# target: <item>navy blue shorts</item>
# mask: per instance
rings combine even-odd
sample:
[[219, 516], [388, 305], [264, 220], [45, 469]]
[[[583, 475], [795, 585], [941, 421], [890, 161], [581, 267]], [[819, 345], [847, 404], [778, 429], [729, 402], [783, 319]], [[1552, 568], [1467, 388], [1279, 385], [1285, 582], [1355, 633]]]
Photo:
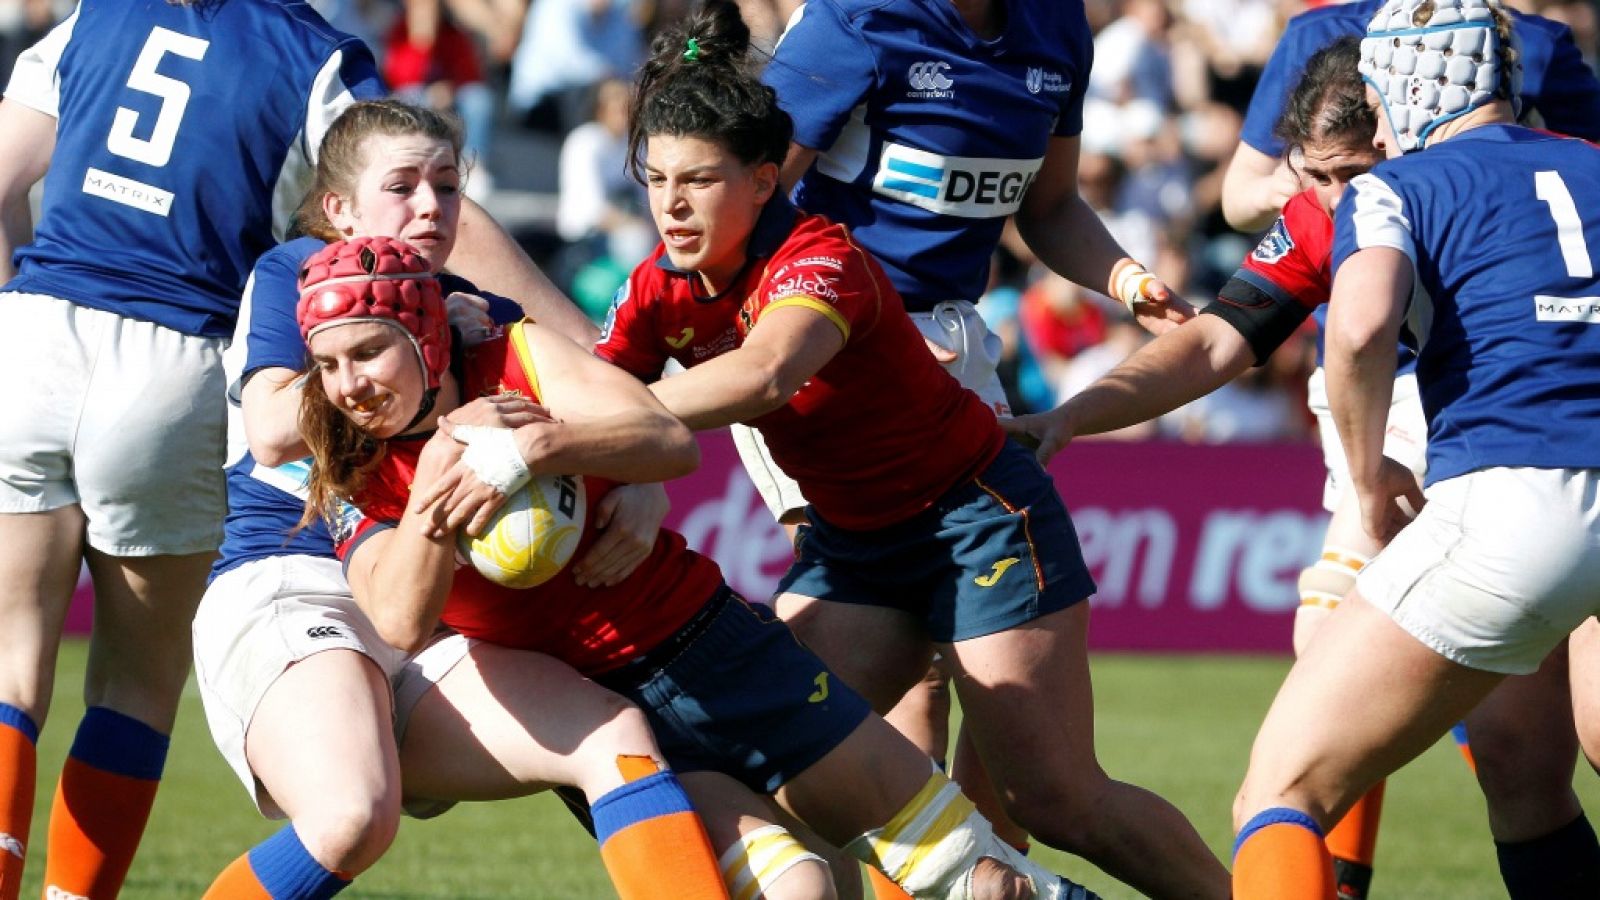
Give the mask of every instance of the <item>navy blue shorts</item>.
[[954, 642], [1007, 630], [1087, 599], [1095, 590], [1070, 519], [1049, 475], [1040, 467], [1032, 453], [1009, 439], [995, 460], [976, 478], [949, 491], [928, 509], [905, 521], [871, 531], [852, 531], [829, 524], [808, 507], [808, 524], [801, 525], [796, 540], [796, 559], [780, 582], [779, 591], [823, 600], [902, 609], [920, 617], [933, 641]]
[[870, 710], [866, 701], [834, 676], [767, 607], [750, 605], [725, 585], [677, 635], [641, 659], [592, 680], [628, 698], [645, 712], [664, 756], [675, 771], [714, 771], [729, 775], [759, 793], [770, 794], [834, 749], [863, 722]]

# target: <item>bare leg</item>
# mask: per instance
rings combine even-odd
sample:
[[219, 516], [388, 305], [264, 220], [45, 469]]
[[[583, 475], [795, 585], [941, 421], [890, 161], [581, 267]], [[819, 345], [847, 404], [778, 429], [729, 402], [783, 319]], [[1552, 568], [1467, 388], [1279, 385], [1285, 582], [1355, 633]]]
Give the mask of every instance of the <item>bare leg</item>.
[[1583, 811], [1571, 784], [1579, 747], [1572, 723], [1572, 706], [1568, 687], [1567, 648], [1565, 643], [1552, 652], [1536, 674], [1506, 678], [1466, 719], [1477, 764], [1477, 777], [1487, 801], [1490, 829], [1496, 840], [1503, 843], [1527, 841], [1549, 833], [1575, 819]]
[[[1362, 791], [1420, 754], [1487, 695], [1504, 676], [1463, 667], [1431, 651], [1354, 592], [1337, 609], [1285, 680], [1256, 738], [1246, 779], [1235, 805], [1234, 823], [1236, 830], [1262, 809], [1287, 807], [1305, 812], [1325, 827], [1340, 816]], [[1359, 657], [1367, 662], [1360, 666], [1348, 665], [1348, 660]]]
[[324, 868], [351, 877], [370, 867], [389, 847], [397, 831], [400, 813], [399, 763], [393, 737], [389, 685], [376, 664], [355, 651], [340, 649], [315, 654], [289, 667], [268, 689], [251, 721], [246, 740], [246, 755], [253, 772], [276, 804], [289, 815], [305, 848]]
[[80, 508], [74, 505], [42, 513], [0, 515], [0, 582], [6, 586], [0, 593], [0, 620], [6, 623], [6, 652], [0, 655], [0, 702], [19, 708], [42, 728], [50, 705], [58, 646], [69, 602], [75, 587], [82, 558], [84, 519]]
[[1081, 603], [1008, 631], [955, 643], [944, 651], [959, 669], [955, 682], [976, 745], [1012, 820], [1043, 843], [1080, 855], [1144, 893], [1157, 898], [1228, 897], [1228, 874], [1180, 812], [1153, 792], [1108, 778], [1095, 758], [1092, 690], [1085, 646], [1090, 606]]

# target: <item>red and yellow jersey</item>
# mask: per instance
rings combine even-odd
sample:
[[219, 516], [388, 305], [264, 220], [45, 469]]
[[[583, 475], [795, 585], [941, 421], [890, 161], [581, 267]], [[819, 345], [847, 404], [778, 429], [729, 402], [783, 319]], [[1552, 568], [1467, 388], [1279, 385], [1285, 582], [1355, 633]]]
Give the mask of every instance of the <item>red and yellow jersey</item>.
[[[466, 636], [502, 645], [542, 652], [563, 660], [585, 674], [594, 675], [616, 667], [648, 651], [678, 631], [707, 602], [723, 579], [715, 563], [689, 549], [679, 534], [662, 529], [650, 556], [623, 583], [607, 588], [582, 588], [573, 581], [570, 565], [545, 584], [529, 589], [513, 589], [489, 581], [469, 565], [457, 569], [441, 621]], [[337, 553], [345, 560], [360, 542], [380, 529], [392, 527], [401, 519], [426, 437], [390, 440], [384, 459], [355, 503], [362, 516], [351, 530], [338, 536]], [[466, 350], [462, 399], [516, 391], [539, 400], [537, 372], [520, 327], [513, 327], [509, 335]], [[589, 476], [584, 480], [588, 501], [585, 530], [572, 559], [580, 560], [596, 539], [596, 504], [616, 483]]]
[[646, 381], [658, 379], [668, 358], [688, 368], [737, 348], [768, 311], [795, 305], [826, 317], [843, 334], [845, 346], [782, 407], [748, 423], [761, 431], [776, 462], [797, 483], [820, 516], [840, 527], [864, 531], [900, 522], [923, 510], [944, 493], [976, 475], [996, 456], [1005, 437], [990, 409], [937, 364], [880, 266], [839, 226], [820, 216], [800, 214], [780, 197], [764, 209], [749, 242], [750, 263], [732, 286], [715, 297], [704, 296], [698, 276], [670, 267], [662, 246], [634, 271], [615, 302], [595, 352]]

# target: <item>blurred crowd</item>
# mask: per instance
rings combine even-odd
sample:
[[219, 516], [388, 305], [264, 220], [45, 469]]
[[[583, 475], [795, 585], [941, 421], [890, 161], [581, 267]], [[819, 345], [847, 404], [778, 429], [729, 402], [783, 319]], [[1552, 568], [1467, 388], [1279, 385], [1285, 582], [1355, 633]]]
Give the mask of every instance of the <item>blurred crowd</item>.
[[[453, 110], [466, 125], [468, 155], [476, 160], [467, 192], [483, 201], [517, 178], [518, 157], [490, 156], [494, 142], [536, 134], [557, 150], [554, 209], [527, 243], [554, 278], [593, 318], [602, 318], [614, 290], [656, 243], [641, 188], [623, 172], [629, 80], [655, 31], [685, 13], [693, 0], [310, 0], [332, 24], [367, 41], [397, 95]], [[1084, 113], [1079, 189], [1126, 249], [1197, 306], [1205, 305], [1253, 246], [1256, 238], [1230, 230], [1219, 210], [1222, 178], [1257, 78], [1288, 18], [1317, 3], [1304, 0], [1084, 0], [1095, 37], [1095, 60]], [[993, 263], [991, 286], [978, 308], [1007, 347], [1001, 371], [1016, 411], [1045, 410], [1093, 381], [1148, 339], [1117, 303], [1046, 272], [1012, 232]], [[1264, 365], [1194, 405], [1118, 436], [1208, 442], [1314, 439], [1315, 428], [1305, 406], [1305, 381], [1314, 364], [1314, 331], [1306, 330]], [[9, 62], [72, 9], [67, 0], [0, 0], [0, 59]], [[1592, 66], [1600, 44], [1600, 18], [1594, 0], [1511, 0], [1510, 5], [1567, 23]], [[770, 48], [800, 0], [740, 0], [753, 33]]]

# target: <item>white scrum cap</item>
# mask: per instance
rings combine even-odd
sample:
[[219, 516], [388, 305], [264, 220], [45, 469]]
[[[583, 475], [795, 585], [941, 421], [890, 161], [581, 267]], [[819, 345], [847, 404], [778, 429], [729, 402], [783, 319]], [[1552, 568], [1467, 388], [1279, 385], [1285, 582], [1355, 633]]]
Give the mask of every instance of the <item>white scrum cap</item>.
[[1502, 41], [1496, 29], [1493, 9], [1510, 18], [1497, 0], [1388, 0], [1373, 17], [1361, 45], [1360, 72], [1381, 98], [1402, 152], [1421, 150], [1433, 129], [1494, 100], [1502, 79], [1508, 78], [1513, 107], [1520, 110], [1521, 64], [1514, 31], [1512, 41], [1513, 63], [1506, 72], [1501, 56]]

